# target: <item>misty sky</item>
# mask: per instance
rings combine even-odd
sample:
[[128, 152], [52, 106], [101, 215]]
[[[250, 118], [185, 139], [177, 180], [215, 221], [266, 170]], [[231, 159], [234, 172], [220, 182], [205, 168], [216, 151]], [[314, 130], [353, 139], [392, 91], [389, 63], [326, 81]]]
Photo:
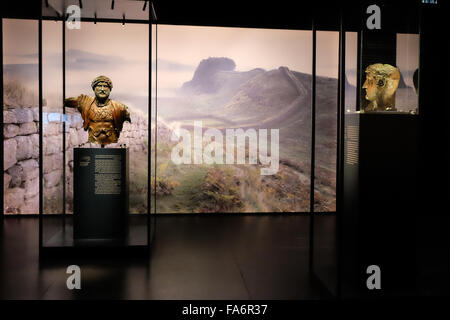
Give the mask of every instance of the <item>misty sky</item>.
[[[210, 57], [228, 57], [235, 61], [237, 71], [246, 71], [254, 68], [273, 69], [284, 66], [299, 72], [311, 73], [312, 57], [312, 31], [185, 26], [158, 25], [158, 96], [168, 95], [187, 81], [191, 80], [195, 69], [202, 59]], [[90, 83], [95, 76], [102, 74], [109, 76], [115, 85], [110, 96], [143, 110], [147, 110], [146, 98], [148, 90], [148, 26], [139, 24], [83, 23], [80, 30], [66, 30], [66, 84], [67, 96], [73, 96], [82, 93], [91, 94]], [[3, 29], [4, 37], [4, 64], [37, 64], [37, 21], [27, 20], [4, 19]], [[44, 59], [44, 96], [51, 100], [60, 101], [62, 93], [61, 54], [61, 24], [51, 21], [43, 21], [44, 33], [43, 41]], [[322, 32], [317, 32], [317, 75], [337, 78], [338, 70], [338, 32]], [[399, 35], [397, 37], [399, 59], [397, 63], [401, 70], [414, 70], [418, 65], [418, 35]], [[355, 85], [354, 70], [356, 67], [356, 33], [347, 33], [346, 62], [348, 80]], [[37, 82], [37, 67], [32, 75]], [[408, 85], [412, 85], [410, 79], [404, 78]]]
[[[111, 78], [113, 82], [113, 89], [111, 93], [111, 98], [115, 98], [128, 105], [139, 104], [134, 106], [142, 110], [147, 110], [148, 82], [148, 60], [149, 56], [148, 41], [148, 26], [143, 24], [129, 24], [125, 25], [114, 23], [82, 23], [81, 30], [68, 30], [66, 34], [67, 66], [67, 89], [68, 95], [76, 95], [82, 92], [92, 92], [90, 85], [92, 79], [101, 74], [105, 75]], [[139, 100], [135, 100], [136, 96], [143, 97]]]
[[[66, 96], [76, 96], [82, 93], [92, 95], [91, 82], [96, 76], [103, 74], [111, 78], [114, 86], [110, 97], [146, 112], [148, 103], [148, 26], [143, 24], [127, 24], [123, 28], [122, 24], [102, 23], [82, 23], [81, 30], [72, 30], [66, 29]], [[62, 100], [62, 27], [60, 22], [48, 21], [43, 21], [43, 90], [44, 96], [50, 105], [59, 105]], [[26, 20], [4, 19], [4, 64], [36, 64], [38, 60], [38, 36], [37, 31], [38, 25], [36, 21]], [[37, 66], [30, 65], [19, 69], [18, 76], [37, 92]]]

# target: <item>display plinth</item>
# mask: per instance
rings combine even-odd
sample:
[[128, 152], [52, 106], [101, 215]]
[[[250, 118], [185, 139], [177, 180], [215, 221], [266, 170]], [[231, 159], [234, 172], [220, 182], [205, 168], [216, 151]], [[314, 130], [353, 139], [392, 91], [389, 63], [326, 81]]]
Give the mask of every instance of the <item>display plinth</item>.
[[[341, 260], [343, 273], [342, 290], [342, 297], [360, 297], [364, 295], [377, 295], [402, 294], [414, 291], [415, 239], [415, 220], [414, 215], [418, 205], [418, 189], [417, 174], [419, 167], [418, 132], [418, 116], [392, 112], [378, 113], [345, 114], [345, 126], [343, 180], [342, 240], [341, 246], [342, 250]], [[367, 266], [378, 265], [381, 271], [381, 290], [368, 290], [366, 282], [368, 277]]]
[[73, 235], [75, 244], [100, 245], [125, 241], [128, 228], [128, 201], [129, 197], [128, 190], [128, 148], [74, 148], [74, 214]]

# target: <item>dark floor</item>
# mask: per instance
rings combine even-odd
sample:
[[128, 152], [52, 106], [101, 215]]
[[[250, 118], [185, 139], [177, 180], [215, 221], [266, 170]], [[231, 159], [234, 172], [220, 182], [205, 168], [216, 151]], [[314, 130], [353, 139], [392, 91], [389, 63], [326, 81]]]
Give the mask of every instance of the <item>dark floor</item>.
[[[54, 264], [39, 264], [38, 253], [38, 218], [5, 218], [2, 234], [0, 257], [0, 299], [190, 299], [287, 299], [319, 299], [323, 297], [311, 282], [308, 271], [309, 215], [295, 215], [275, 216], [158, 216], [155, 240], [150, 259], [143, 261], [134, 261], [121, 259], [103, 260], [62, 259]], [[81, 290], [68, 290], [66, 286], [66, 267], [72, 264], [81, 266]]]

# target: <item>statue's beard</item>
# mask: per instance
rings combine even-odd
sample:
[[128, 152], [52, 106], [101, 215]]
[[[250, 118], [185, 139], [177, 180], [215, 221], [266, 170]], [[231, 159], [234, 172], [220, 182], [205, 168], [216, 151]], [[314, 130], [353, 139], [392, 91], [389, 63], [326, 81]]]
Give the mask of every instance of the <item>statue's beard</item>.
[[106, 94], [104, 97], [102, 97], [98, 95], [97, 94], [96, 98], [98, 102], [103, 103], [107, 101], [108, 97]]

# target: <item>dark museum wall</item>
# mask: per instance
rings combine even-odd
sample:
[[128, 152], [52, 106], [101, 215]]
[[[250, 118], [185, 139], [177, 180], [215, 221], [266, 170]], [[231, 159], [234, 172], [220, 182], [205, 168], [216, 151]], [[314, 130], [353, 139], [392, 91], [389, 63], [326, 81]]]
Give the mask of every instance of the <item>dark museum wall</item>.
[[[420, 279], [418, 285], [423, 293], [436, 292], [445, 295], [449, 295], [450, 281], [449, 271], [450, 267], [448, 255], [449, 243], [448, 227], [449, 223], [448, 204], [450, 193], [449, 181], [450, 175], [449, 165], [450, 161], [450, 153], [447, 148], [450, 144], [449, 123], [450, 112], [447, 95], [442, 93], [441, 87], [445, 86], [448, 71], [444, 71], [449, 52], [443, 48], [442, 30], [448, 29], [448, 22], [444, 16], [448, 11], [448, 2], [442, 2], [441, 8], [429, 7], [422, 10], [421, 49], [420, 55], [421, 77], [419, 103], [421, 107], [420, 123], [421, 127], [420, 138], [421, 157], [420, 178], [420, 189], [421, 205], [416, 215], [416, 232], [417, 266]], [[434, 267], [437, 272], [432, 272]]]

